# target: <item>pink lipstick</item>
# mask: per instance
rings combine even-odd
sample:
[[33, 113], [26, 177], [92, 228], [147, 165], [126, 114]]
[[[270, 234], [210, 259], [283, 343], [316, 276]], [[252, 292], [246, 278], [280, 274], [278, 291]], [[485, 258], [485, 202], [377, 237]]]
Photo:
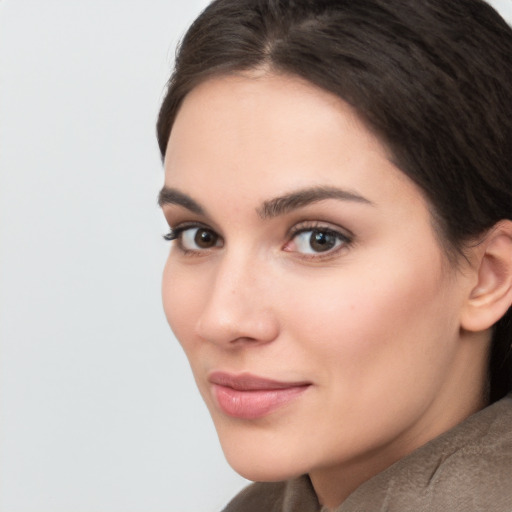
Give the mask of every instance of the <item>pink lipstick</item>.
[[233, 417], [243, 419], [256, 419], [262, 417], [287, 404], [305, 391], [312, 384], [308, 382], [284, 382], [263, 378], [246, 373], [235, 375], [223, 372], [213, 372], [209, 377], [214, 397], [221, 410], [226, 414]]

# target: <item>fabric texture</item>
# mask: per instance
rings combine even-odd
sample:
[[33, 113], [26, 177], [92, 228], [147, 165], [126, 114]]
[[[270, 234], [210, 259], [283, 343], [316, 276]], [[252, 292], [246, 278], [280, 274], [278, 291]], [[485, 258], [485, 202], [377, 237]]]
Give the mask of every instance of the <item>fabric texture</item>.
[[[512, 512], [512, 394], [470, 417], [462, 423], [426, 444], [361, 485], [334, 512]], [[252, 484], [235, 497], [223, 512], [327, 512], [318, 502], [309, 478], [303, 476], [286, 482]]]

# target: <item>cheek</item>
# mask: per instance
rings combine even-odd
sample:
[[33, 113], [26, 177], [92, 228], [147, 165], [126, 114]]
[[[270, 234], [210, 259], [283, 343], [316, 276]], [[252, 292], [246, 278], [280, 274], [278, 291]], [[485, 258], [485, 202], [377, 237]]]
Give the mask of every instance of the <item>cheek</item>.
[[190, 333], [194, 326], [193, 322], [196, 317], [200, 304], [201, 293], [197, 286], [190, 283], [190, 279], [176, 264], [170, 257], [164, 268], [162, 279], [162, 299], [164, 311], [168, 322], [172, 330], [186, 352], [191, 338]]
[[425, 372], [424, 379], [429, 379], [430, 363], [446, 356], [450, 352], [440, 350], [443, 339], [449, 337], [451, 332], [456, 332], [455, 314], [446, 307], [446, 283], [434, 254], [429, 264], [416, 259], [394, 259], [393, 267], [384, 269], [363, 265], [358, 269], [352, 266], [348, 272], [342, 269], [328, 277], [320, 279], [309, 279], [308, 287], [298, 287], [310, 293], [295, 293], [287, 306], [289, 313], [287, 324], [295, 332], [294, 337], [303, 341], [319, 364], [332, 369], [331, 378], [336, 378], [341, 368], [348, 382], [360, 383], [366, 379], [374, 382], [395, 373], [397, 381], [408, 381], [422, 377], [414, 374]]

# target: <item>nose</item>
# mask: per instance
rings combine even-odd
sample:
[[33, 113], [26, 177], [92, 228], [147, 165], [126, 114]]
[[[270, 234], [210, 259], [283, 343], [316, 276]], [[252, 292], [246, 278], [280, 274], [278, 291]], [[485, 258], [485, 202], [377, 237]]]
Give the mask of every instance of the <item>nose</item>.
[[196, 334], [202, 339], [226, 347], [233, 348], [248, 344], [253, 345], [268, 343], [272, 341], [278, 336], [279, 327], [272, 300], [273, 291], [271, 275], [263, 262], [257, 263], [255, 259], [248, 256], [224, 256], [217, 264], [211, 278], [212, 285], [196, 323]]

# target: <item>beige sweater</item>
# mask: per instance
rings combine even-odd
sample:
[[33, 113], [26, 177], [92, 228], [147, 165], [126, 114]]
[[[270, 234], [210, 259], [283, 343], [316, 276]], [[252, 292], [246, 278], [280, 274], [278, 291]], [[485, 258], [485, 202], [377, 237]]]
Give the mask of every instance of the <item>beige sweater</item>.
[[[512, 393], [498, 402], [475, 414], [454, 428], [426, 444], [361, 485], [334, 512], [512, 512]], [[252, 484], [235, 497], [223, 512], [322, 512], [308, 476], [285, 482]]]

